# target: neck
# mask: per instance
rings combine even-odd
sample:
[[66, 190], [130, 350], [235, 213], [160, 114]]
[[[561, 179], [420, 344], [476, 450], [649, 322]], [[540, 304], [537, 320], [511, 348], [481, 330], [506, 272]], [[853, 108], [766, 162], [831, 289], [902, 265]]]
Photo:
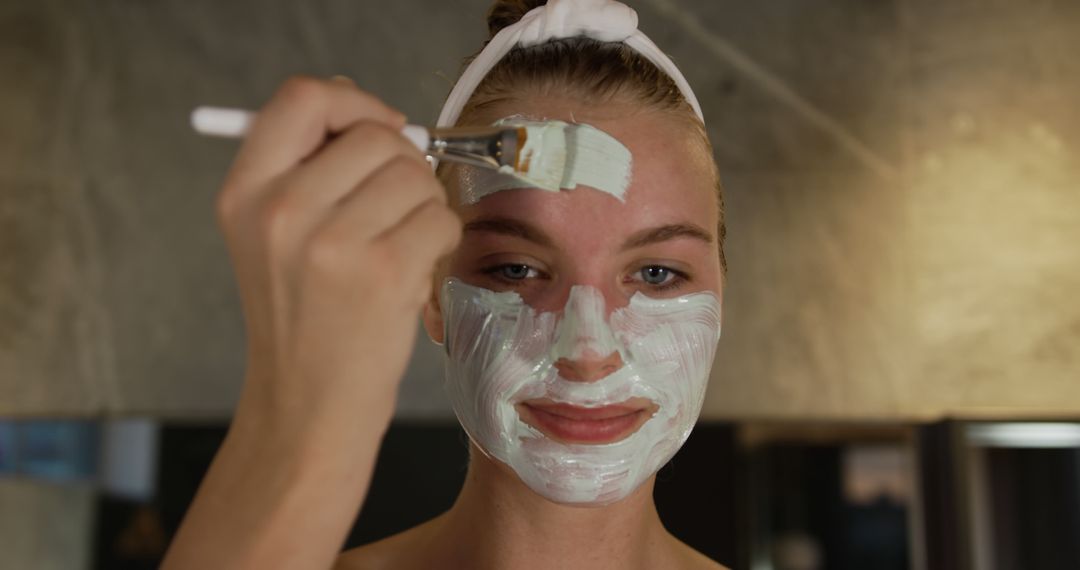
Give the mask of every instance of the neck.
[[434, 529], [435, 552], [452, 553], [450, 560], [440, 557], [444, 567], [471, 568], [495, 568], [516, 570], [561, 568], [622, 569], [666, 567], [663, 562], [672, 552], [672, 538], [662, 526], [652, 499], [653, 477], [623, 500], [603, 507], [573, 507], [553, 503], [533, 492], [508, 468], [472, 448], [472, 459], [464, 487], [455, 504]]

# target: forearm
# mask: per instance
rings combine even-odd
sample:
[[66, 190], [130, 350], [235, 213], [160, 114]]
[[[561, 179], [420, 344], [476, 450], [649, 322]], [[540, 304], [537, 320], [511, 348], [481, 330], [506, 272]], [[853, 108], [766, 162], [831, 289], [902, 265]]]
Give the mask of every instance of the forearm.
[[274, 427], [238, 416], [205, 477], [162, 566], [165, 570], [220, 568], [331, 568], [365, 496], [381, 439], [387, 423], [382, 414], [356, 414], [347, 429], [327, 423], [308, 423], [303, 430]]

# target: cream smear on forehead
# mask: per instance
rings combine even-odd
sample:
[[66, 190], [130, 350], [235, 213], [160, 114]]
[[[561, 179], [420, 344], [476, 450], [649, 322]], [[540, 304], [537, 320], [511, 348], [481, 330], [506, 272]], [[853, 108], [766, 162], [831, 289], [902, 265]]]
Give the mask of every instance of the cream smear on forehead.
[[[493, 292], [451, 278], [445, 281], [441, 290], [441, 305], [445, 320], [446, 385], [455, 413], [471, 440], [487, 455], [511, 467], [530, 489], [554, 502], [581, 505], [603, 505], [623, 499], [664, 465], [686, 440], [698, 416], [720, 332], [721, 308], [718, 296], [706, 291], [668, 299], [652, 299], [637, 292], [627, 305], [608, 314], [602, 292], [590, 286], [573, 286], [564, 308], [558, 312], [536, 312], [515, 292]], [[657, 406], [656, 413], [633, 434], [613, 443], [592, 445], [557, 442], [521, 420], [514, 405], [537, 398], [587, 408], [620, 404], [634, 398], [645, 398]], [[561, 359], [578, 359], [587, 353], [606, 355], [617, 352], [623, 365], [600, 380], [585, 382], [564, 379], [554, 364]]]
[[[502, 119], [496, 122], [496, 126], [528, 126], [532, 130], [562, 129], [564, 133], [565, 147], [560, 147], [559, 143], [564, 137], [552, 136], [529, 137], [522, 150], [522, 156], [532, 156], [532, 160], [538, 162], [548, 160], [552, 153], [566, 152], [566, 162], [560, 186], [564, 190], [572, 190], [580, 185], [590, 187], [613, 196], [621, 201], [625, 201], [625, 194], [630, 182], [633, 158], [628, 148], [609, 134], [588, 124], [577, 123], [571, 124], [561, 121], [531, 121], [516, 116]], [[461, 202], [466, 205], [475, 203], [484, 197], [498, 191], [510, 189], [533, 188], [528, 182], [512, 174], [512, 169], [506, 166], [497, 172], [470, 167], [462, 167], [461, 192]]]

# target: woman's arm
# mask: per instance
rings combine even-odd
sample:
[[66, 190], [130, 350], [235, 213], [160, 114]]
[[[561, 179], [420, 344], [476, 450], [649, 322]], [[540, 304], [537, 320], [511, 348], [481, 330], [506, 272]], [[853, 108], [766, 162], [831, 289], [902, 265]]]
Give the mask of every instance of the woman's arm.
[[412, 348], [419, 309], [431, 294], [431, 278], [436, 260], [454, 248], [460, 236], [460, 221], [446, 205], [445, 193], [420, 153], [399, 134], [405, 117], [348, 82], [300, 78], [288, 81], [261, 111], [231, 169], [218, 200], [219, 221], [229, 247], [243, 302], [248, 348], [245, 383], [233, 423], [169, 551], [163, 569], [331, 567], [365, 495], [378, 447], [392, 414], [397, 387]]

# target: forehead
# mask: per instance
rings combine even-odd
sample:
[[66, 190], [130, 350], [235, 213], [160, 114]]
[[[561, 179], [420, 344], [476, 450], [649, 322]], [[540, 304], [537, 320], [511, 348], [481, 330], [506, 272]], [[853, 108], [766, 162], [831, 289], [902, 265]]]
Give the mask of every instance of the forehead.
[[[633, 156], [632, 177], [623, 202], [609, 195], [584, 186], [557, 193], [534, 189], [507, 190], [493, 193], [470, 205], [460, 206], [461, 214], [466, 221], [477, 216], [494, 213], [528, 219], [555, 216], [567, 221], [601, 223], [610, 230], [623, 229], [631, 231], [645, 225], [689, 221], [715, 233], [718, 222], [715, 174], [708, 151], [698, 132], [685, 120], [660, 111], [646, 111], [628, 105], [599, 107], [549, 98], [541, 100], [529, 100], [493, 106], [473, 115], [471, 123], [489, 124], [501, 118], [514, 115], [533, 120], [549, 119], [588, 124], [611, 135], [629, 149]], [[452, 185], [471, 183], [466, 168], [454, 167], [458, 174], [450, 176]]]

